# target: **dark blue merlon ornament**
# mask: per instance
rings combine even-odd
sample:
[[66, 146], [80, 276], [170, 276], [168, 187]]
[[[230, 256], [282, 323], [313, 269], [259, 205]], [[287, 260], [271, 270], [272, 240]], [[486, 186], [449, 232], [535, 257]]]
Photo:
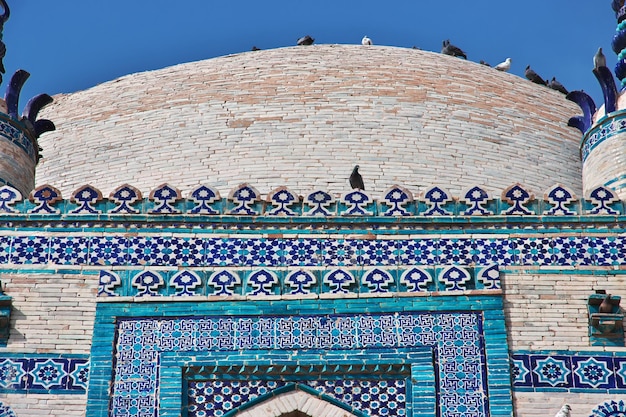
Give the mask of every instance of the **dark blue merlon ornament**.
[[613, 0], [612, 3], [612, 9], [614, 10], [618, 24], [626, 18], [626, 9], [624, 4], [626, 0]]
[[578, 90], [569, 92], [566, 97], [569, 100], [574, 102], [579, 105], [579, 106], [583, 112], [583, 116], [575, 116], [570, 118], [568, 122], [568, 126], [578, 128], [583, 134], [591, 127], [593, 115], [596, 113], [596, 106], [594, 100], [589, 95], [582, 91]]

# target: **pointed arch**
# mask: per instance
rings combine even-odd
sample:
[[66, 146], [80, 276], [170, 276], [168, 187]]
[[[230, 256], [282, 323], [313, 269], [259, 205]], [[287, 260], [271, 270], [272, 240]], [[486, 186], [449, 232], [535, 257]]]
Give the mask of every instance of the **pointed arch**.
[[319, 392], [306, 385], [297, 383], [287, 385], [255, 399], [224, 416], [233, 417], [366, 417], [366, 415], [335, 399]]

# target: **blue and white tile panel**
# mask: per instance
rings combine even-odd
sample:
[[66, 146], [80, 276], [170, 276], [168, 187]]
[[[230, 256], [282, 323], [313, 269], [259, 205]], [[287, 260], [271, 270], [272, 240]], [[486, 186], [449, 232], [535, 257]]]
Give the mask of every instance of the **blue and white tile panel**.
[[516, 353], [511, 355], [511, 365], [514, 389], [519, 390], [547, 391], [574, 390], [580, 390], [594, 392], [618, 392], [626, 394], [626, 355], [616, 352], [612, 355], [602, 352], [572, 353], [568, 352], [556, 353]]
[[[403, 349], [409, 351], [413, 348], [428, 346], [436, 351], [435, 371], [440, 382], [438, 391], [440, 416], [445, 417], [457, 416], [466, 413], [479, 417], [485, 417], [489, 414], [485, 395], [488, 391], [482, 316], [478, 313], [404, 313], [400, 314], [371, 314], [239, 317], [194, 317], [179, 319], [162, 318], [120, 319], [117, 323], [113, 382], [109, 415], [135, 417], [154, 414], [158, 408], [160, 356], [165, 353], [171, 355], [177, 352], [196, 352], [256, 350], [271, 350], [276, 353], [303, 349], [336, 350], [342, 351], [359, 350], [378, 352], [382, 349]], [[213, 395], [216, 385], [203, 387]], [[196, 399], [191, 402], [198, 407], [206, 402]], [[336, 381], [334, 389], [341, 389], [341, 383]], [[216, 402], [214, 406], [225, 406]], [[212, 412], [205, 415], [217, 415]]]
[[129, 270], [101, 270], [99, 278], [98, 297], [124, 297], [171, 296], [178, 297], [197, 296], [269, 296], [276, 295], [299, 296], [326, 294], [370, 294], [446, 292], [473, 290], [501, 290], [500, 272], [497, 265], [481, 267], [444, 266], [399, 268], [393, 267], [356, 268], [337, 267], [328, 269], [312, 268], [284, 269], [260, 268], [219, 268], [207, 270], [173, 270], [151, 269]]
[[29, 356], [17, 357], [13, 355], [9, 357], [0, 357], [0, 393], [17, 393], [28, 392], [55, 393], [86, 393], [89, 376], [89, 360], [85, 358], [63, 358], [58, 355], [49, 357], [43, 356]]
[[571, 236], [555, 234], [482, 238], [476, 237], [435, 237], [364, 240], [351, 238], [261, 238], [217, 237], [127, 236], [123, 235], [89, 236], [55, 234], [50, 236], [6, 235], [0, 237], [0, 265], [6, 265], [115, 266], [264, 267], [321, 266], [326, 267], [341, 266], [464, 265], [537, 266], [613, 266], [626, 265], [626, 235]]
[[[377, 416], [406, 416], [406, 384], [404, 380], [377, 380], [348, 379], [344, 380], [326, 380], [308, 381], [302, 382], [322, 394], [327, 395], [368, 415]], [[188, 390], [188, 417], [199, 417], [210, 416], [221, 417], [226, 413], [250, 401], [267, 394], [290, 383], [285, 381], [265, 381], [261, 380], [245, 381], [216, 381], [190, 382]]]

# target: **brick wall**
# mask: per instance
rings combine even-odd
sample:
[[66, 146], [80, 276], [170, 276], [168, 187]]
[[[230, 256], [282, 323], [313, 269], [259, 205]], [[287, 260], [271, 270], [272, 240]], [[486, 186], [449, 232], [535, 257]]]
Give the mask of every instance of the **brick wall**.
[[538, 194], [559, 181], [578, 192], [582, 189], [578, 131], [567, 126], [567, 120], [581, 111], [561, 94], [511, 74], [436, 53], [383, 46], [317, 45], [245, 53], [126, 76], [81, 92], [55, 97], [55, 103], [43, 109], [41, 117], [53, 120], [58, 128], [40, 138], [44, 157], [37, 169], [37, 184], [50, 183], [67, 195], [87, 182], [107, 193], [126, 181], [146, 193], [163, 182], [175, 183], [185, 194], [201, 182], [214, 186], [225, 194], [241, 182], [251, 182], [262, 194], [284, 184], [301, 195], [319, 187], [338, 193], [348, 188], [347, 179], [353, 166], [360, 163], [367, 190], [380, 193], [396, 182], [416, 193], [431, 185], [443, 185], [456, 195], [469, 186], [483, 185], [489, 190], [501, 190], [518, 181]]

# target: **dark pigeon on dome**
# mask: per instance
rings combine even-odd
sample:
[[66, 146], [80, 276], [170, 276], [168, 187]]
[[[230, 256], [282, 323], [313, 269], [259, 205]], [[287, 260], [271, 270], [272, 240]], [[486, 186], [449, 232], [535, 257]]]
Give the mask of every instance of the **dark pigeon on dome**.
[[482, 66], [483, 65], [490, 67], [491, 65], [485, 61], [484, 60], [480, 60], [479, 62]]
[[349, 178], [349, 182], [352, 189], [364, 190], [364, 184], [362, 176], [358, 173], [359, 165], [356, 165], [353, 170]]
[[546, 81], [541, 78], [535, 71], [531, 69], [530, 65], [528, 65], [525, 70], [525, 77], [532, 82], [538, 84], [546, 86], [547, 85]]
[[300, 38], [299, 38], [297, 42], [297, 45], [311, 45], [314, 43], [315, 39], [308, 35], [305, 36]]
[[450, 40], [444, 40], [443, 42], [443, 46], [441, 52], [443, 54], [458, 57], [465, 59], [467, 59], [467, 56], [463, 50], [456, 46], [450, 43]]
[[251, 49], [251, 51], [258, 51], [262, 49], [257, 47], [258, 46], [253, 46]]
[[548, 84], [549, 87], [566, 95], [568, 94], [568, 91], [554, 76]]
[[596, 70], [600, 67], [606, 67], [606, 58], [604, 54], [603, 55], [602, 47], [600, 47], [594, 56], [593, 60], [594, 64], [594, 69], [597, 69]]

